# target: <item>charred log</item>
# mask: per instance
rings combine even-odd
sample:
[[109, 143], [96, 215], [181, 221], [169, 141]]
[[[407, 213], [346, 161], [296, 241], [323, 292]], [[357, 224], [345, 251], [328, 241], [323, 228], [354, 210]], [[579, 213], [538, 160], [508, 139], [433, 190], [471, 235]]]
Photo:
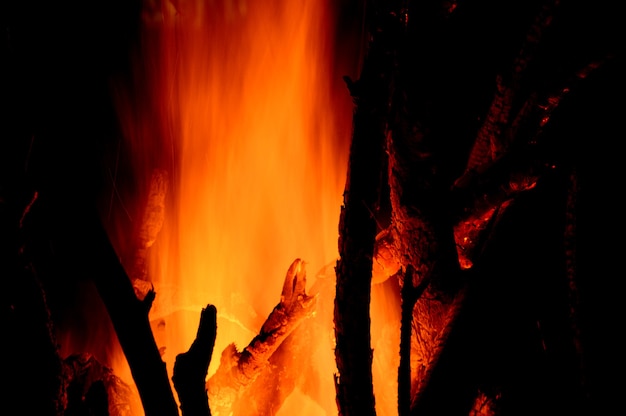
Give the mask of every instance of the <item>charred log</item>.
[[89, 248], [80, 253], [88, 264], [92, 265], [94, 282], [111, 318], [125, 355], [127, 359], [147, 416], [178, 415], [178, 409], [171, 389], [165, 364], [162, 360], [151, 329], [148, 317], [148, 308], [143, 301], [138, 300], [129, 278], [109, 240], [108, 236], [94, 213], [94, 218], [87, 220], [82, 229], [85, 234], [76, 236], [78, 241], [91, 241]]
[[[38, 229], [37, 237], [28, 242], [28, 248], [34, 264], [48, 264], [43, 269], [47, 279], [55, 273], [61, 273], [53, 267], [63, 267], [68, 284], [74, 279], [93, 285], [105, 308], [127, 360], [145, 411], [146, 416], [157, 415], [178, 415], [178, 410], [170, 385], [165, 365], [161, 358], [150, 327], [146, 303], [137, 299], [130, 280], [114, 249], [94, 207], [89, 205], [89, 199], [79, 200], [80, 196], [66, 193], [43, 192], [31, 209], [29, 221]], [[50, 287], [51, 282], [45, 280], [45, 287]], [[54, 253], [55, 261], [49, 258]]]
[[334, 316], [336, 345], [335, 352], [338, 373], [335, 378], [339, 414], [343, 416], [366, 416], [375, 414], [375, 402], [372, 383], [372, 354], [370, 334], [370, 303], [374, 247], [378, 226], [376, 219], [380, 206], [384, 179], [385, 151], [390, 94], [392, 81], [394, 44], [400, 22], [389, 10], [377, 10], [378, 15], [369, 16], [373, 25], [371, 42], [359, 80], [347, 84], [356, 105], [353, 115], [353, 128], [347, 177], [339, 223], [339, 258], [336, 268], [337, 277]]
[[214, 305], [208, 305], [201, 313], [200, 322], [196, 337], [188, 351], [180, 354], [176, 358], [172, 380], [178, 394], [182, 416], [211, 416], [206, 387], [206, 378], [214, 347], [217, 328], [217, 311]]

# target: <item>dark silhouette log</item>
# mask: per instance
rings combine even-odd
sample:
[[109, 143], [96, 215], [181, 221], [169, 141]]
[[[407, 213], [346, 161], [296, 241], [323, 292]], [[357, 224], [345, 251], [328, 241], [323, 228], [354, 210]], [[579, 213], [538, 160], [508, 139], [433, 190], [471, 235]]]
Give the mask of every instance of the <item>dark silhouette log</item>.
[[86, 222], [80, 225], [81, 232], [75, 232], [73, 241], [87, 242], [78, 254], [89, 268], [89, 272], [106, 307], [129, 365], [147, 416], [179, 416], [178, 408], [170, 385], [165, 363], [162, 360], [151, 329], [148, 314], [147, 300], [143, 301], [138, 300], [130, 279], [119, 260], [95, 212], [92, 217], [87, 216]]
[[211, 360], [217, 332], [217, 311], [215, 306], [209, 304], [202, 310], [198, 329], [196, 337], [188, 351], [177, 355], [174, 366], [172, 380], [178, 394], [182, 416], [211, 416], [210, 406], [206, 386], [206, 378]]
[[335, 378], [339, 414], [343, 416], [362, 416], [375, 415], [375, 402], [372, 383], [372, 356], [370, 326], [370, 311], [372, 272], [375, 240], [378, 230], [377, 217], [379, 213], [386, 166], [385, 144], [393, 69], [394, 42], [400, 23], [388, 10], [377, 10], [378, 14], [368, 15], [372, 39], [359, 79], [354, 82], [346, 78], [348, 88], [355, 102], [352, 138], [344, 196], [339, 222], [339, 258], [336, 268], [336, 287], [334, 317], [336, 343], [335, 354], [338, 372]]

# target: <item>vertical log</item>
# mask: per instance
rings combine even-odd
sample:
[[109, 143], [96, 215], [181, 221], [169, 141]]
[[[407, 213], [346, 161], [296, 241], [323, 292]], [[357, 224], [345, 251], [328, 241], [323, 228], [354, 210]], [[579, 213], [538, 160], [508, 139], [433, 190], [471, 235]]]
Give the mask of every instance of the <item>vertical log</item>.
[[381, 198], [382, 181], [385, 162], [385, 144], [393, 62], [392, 48], [393, 30], [397, 24], [397, 19], [389, 13], [381, 13], [372, 20], [377, 24], [372, 31], [372, 41], [363, 65], [359, 80], [355, 82], [346, 79], [348, 87], [356, 105], [353, 115], [353, 128], [347, 179], [344, 194], [344, 203], [341, 209], [339, 227], [339, 259], [336, 266], [337, 277], [334, 314], [336, 344], [335, 353], [338, 372], [335, 378], [339, 414], [343, 416], [362, 416], [375, 415], [375, 403], [372, 381], [372, 354], [370, 334], [370, 308], [373, 252], [377, 229], [376, 216]]

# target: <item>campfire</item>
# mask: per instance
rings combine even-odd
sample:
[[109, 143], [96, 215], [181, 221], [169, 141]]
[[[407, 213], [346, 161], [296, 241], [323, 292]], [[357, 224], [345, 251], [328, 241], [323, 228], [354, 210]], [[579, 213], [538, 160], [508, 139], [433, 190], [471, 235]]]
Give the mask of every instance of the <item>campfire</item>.
[[[90, 19], [72, 21], [64, 7], [12, 5], [5, 47], [11, 63], [5, 78], [10, 106], [0, 194], [4, 287], [3, 304], [9, 367], [3, 414], [142, 416], [361, 416], [553, 414], [587, 414], [611, 403], [599, 368], [607, 367], [603, 342], [595, 340], [600, 288], [608, 283], [589, 270], [599, 255], [586, 241], [603, 236], [592, 230], [599, 210], [590, 207], [600, 192], [594, 181], [615, 179], [609, 163], [597, 170], [589, 169], [583, 144], [569, 139], [580, 132], [610, 136], [618, 113], [611, 104], [623, 65], [614, 16], [599, 6], [587, 8], [538, 0], [505, 6], [443, 1], [431, 5], [375, 2], [146, 0], [94, 6]], [[94, 44], [86, 51], [79, 41], [83, 34]]]

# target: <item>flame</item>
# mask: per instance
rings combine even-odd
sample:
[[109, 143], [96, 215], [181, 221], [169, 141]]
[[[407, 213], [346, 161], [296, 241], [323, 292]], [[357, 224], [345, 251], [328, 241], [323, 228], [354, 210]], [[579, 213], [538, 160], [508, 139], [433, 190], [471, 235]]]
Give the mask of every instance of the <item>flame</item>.
[[[117, 108], [133, 171], [135, 193], [128, 191], [126, 205], [142, 206], [136, 194], [147, 191], [150, 174], [156, 169], [169, 171], [169, 189], [164, 203], [162, 224], [147, 253], [147, 275], [157, 294], [150, 313], [155, 338], [171, 375], [176, 355], [187, 350], [196, 334], [200, 310], [209, 302], [218, 310], [218, 331], [209, 377], [217, 368], [221, 352], [233, 341], [241, 350], [253, 338], [280, 297], [285, 271], [295, 258], [303, 258], [311, 275], [337, 260], [338, 221], [347, 168], [351, 123], [352, 102], [341, 84], [342, 64], [335, 56], [335, 17], [325, 2], [276, 0], [261, 2], [234, 1], [210, 2], [199, 0], [160, 2], [148, 0], [143, 3], [141, 41], [129, 83], [117, 86]], [[306, 414], [321, 414], [320, 406], [289, 397], [281, 411], [309, 409]], [[325, 395], [334, 404], [333, 369], [329, 368]], [[334, 362], [330, 343], [325, 361]], [[118, 251], [124, 252], [122, 241], [117, 243]]]

